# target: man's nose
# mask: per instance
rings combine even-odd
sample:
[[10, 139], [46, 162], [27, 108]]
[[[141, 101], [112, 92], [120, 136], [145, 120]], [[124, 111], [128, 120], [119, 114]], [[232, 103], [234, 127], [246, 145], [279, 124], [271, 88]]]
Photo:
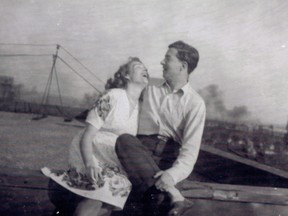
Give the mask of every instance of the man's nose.
[[162, 65], [166, 64], [165, 63], [164, 59], [159, 63]]

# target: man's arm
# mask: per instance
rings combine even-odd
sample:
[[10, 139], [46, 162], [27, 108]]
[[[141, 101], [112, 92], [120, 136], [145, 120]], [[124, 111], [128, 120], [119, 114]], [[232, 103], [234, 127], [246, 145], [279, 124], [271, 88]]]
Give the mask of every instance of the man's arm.
[[184, 126], [182, 145], [179, 152], [179, 156], [177, 158], [172, 167], [164, 172], [168, 174], [172, 177], [174, 184], [176, 184], [185, 179], [190, 175], [193, 169], [197, 159], [199, 153], [201, 142], [205, 121], [206, 113], [206, 109], [204, 101], [201, 101], [198, 105], [191, 110], [185, 120], [186, 120], [185, 127]]

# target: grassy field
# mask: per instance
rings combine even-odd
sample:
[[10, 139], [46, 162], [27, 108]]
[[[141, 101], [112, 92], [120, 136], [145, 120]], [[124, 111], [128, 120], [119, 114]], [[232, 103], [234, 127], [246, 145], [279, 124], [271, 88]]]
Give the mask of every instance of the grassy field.
[[48, 166], [52, 168], [63, 169], [67, 167], [68, 149], [74, 135], [83, 128], [83, 124], [75, 120], [69, 123], [64, 122], [63, 118], [48, 116], [50, 117], [39, 120], [31, 120], [36, 115], [32, 114], [24, 114], [4, 112], [0, 112], [0, 143], [1, 147], [0, 156], [0, 166], [2, 167], [28, 169], [39, 169], [44, 166]]

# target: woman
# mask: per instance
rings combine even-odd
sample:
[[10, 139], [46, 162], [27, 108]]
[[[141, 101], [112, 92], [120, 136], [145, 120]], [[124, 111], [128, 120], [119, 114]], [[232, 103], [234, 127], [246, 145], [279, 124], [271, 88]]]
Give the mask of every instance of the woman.
[[125, 172], [121, 166], [114, 149], [116, 140], [119, 135], [126, 133], [136, 135], [138, 126], [139, 100], [144, 89], [147, 85], [149, 76], [146, 68], [138, 58], [129, 58], [128, 62], [120, 67], [115, 74], [113, 79], [109, 79], [105, 87], [108, 90], [102, 94], [88, 114], [86, 120], [87, 124], [86, 128], [77, 135], [73, 140], [70, 148], [69, 157], [69, 170], [61, 174], [54, 173], [47, 168], [43, 168], [42, 172], [67, 189], [81, 196], [85, 197], [78, 205], [75, 212], [76, 216], [93, 215], [99, 215], [101, 210], [122, 209], [126, 201], [131, 189], [131, 184], [127, 178]]

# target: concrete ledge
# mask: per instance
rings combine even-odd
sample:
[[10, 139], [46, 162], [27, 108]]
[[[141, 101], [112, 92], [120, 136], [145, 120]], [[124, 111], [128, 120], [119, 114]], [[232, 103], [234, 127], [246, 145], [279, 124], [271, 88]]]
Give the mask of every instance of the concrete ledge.
[[[220, 184], [185, 181], [179, 187], [184, 195], [196, 204], [184, 214], [185, 216], [192, 215], [207, 215], [224, 216], [228, 215], [239, 216], [247, 215], [251, 216], [256, 215], [266, 216], [277, 215], [288, 215], [288, 190], [283, 188], [255, 187], [251, 186], [235, 185]], [[55, 202], [64, 206], [78, 200], [60, 188], [51, 186], [51, 182], [37, 170], [24, 170], [1, 168], [0, 171], [0, 215], [52, 215], [55, 209]], [[120, 216], [122, 212], [118, 212], [114, 215]], [[57, 199], [51, 199], [52, 196]], [[251, 214], [245, 213], [246, 212], [251, 212]]]

